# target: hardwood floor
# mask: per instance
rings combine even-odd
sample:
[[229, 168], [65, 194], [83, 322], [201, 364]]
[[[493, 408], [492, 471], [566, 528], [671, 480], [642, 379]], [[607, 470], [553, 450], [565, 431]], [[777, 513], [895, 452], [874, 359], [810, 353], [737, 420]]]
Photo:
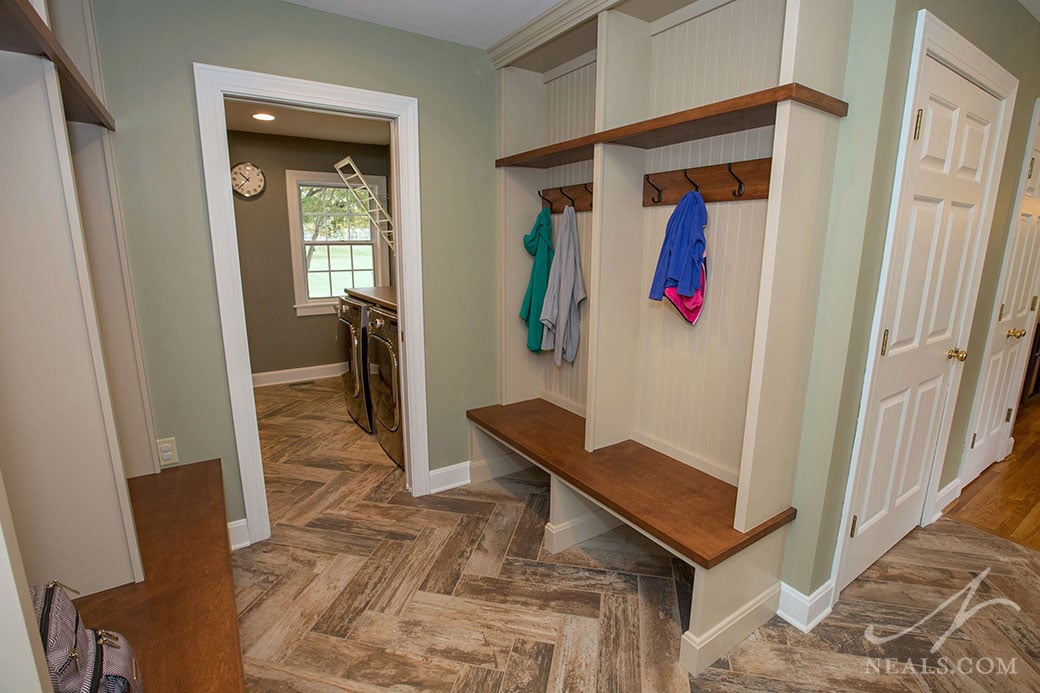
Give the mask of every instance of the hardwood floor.
[[[689, 609], [691, 570], [627, 528], [620, 528], [553, 556], [540, 547], [548, 503], [546, 476], [536, 470], [419, 499], [403, 492], [403, 476], [370, 437], [348, 423], [337, 379], [298, 386], [261, 388], [256, 393], [273, 527], [273, 539], [232, 554], [247, 689], [257, 691], [414, 690], [459, 691], [787, 691], [856, 690], [1015, 691], [1040, 690], [1040, 553], [947, 519], [912, 533], [844, 591], [831, 616], [807, 635], [775, 618], [696, 678], [687, 677], [675, 663], [683, 617]], [[968, 584], [988, 568], [965, 611], [992, 599], [1015, 599], [1020, 610], [999, 602], [980, 608], [961, 627], [950, 629]], [[924, 619], [923, 623], [889, 642], [873, 643], [864, 636], [870, 624], [879, 638], [894, 635]], [[985, 671], [998, 660], [1014, 663], [1015, 674]], [[949, 628], [951, 632], [934, 654], [930, 650]]]
[[947, 509], [947, 516], [991, 532], [997, 535], [1040, 550], [1040, 401], [1034, 400], [1021, 409], [1014, 428], [1015, 450], [1007, 459], [991, 466], [963, 490], [959, 499]]

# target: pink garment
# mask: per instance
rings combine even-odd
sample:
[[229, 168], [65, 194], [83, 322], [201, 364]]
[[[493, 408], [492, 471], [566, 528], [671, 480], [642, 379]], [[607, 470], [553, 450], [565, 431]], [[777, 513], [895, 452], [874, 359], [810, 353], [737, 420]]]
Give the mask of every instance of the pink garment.
[[700, 269], [700, 286], [692, 296], [679, 296], [677, 285], [664, 288], [664, 295], [689, 324], [694, 325], [698, 321], [704, 301], [705, 288], [707, 283], [706, 259], [702, 259]]

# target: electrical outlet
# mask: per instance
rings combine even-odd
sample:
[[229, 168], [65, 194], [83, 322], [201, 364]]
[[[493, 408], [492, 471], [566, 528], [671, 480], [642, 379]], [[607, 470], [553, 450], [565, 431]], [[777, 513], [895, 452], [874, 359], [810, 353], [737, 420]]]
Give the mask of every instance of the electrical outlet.
[[169, 438], [159, 439], [156, 442], [159, 454], [161, 467], [165, 467], [175, 465], [179, 463], [176, 442], [174, 436]]

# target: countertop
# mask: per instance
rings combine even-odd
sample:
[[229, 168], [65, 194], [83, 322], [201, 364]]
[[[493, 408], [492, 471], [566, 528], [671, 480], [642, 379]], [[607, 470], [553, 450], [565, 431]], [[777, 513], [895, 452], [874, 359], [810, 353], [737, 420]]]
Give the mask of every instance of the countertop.
[[393, 311], [397, 311], [397, 293], [394, 287], [383, 286], [381, 287], [349, 288], [345, 290], [346, 294], [357, 299], [368, 302]]

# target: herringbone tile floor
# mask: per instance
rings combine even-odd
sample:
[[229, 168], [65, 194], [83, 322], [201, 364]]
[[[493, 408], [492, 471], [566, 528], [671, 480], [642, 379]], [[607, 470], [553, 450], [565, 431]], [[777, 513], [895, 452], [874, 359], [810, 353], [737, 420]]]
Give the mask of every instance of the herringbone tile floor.
[[[338, 378], [300, 385], [259, 388], [256, 395], [273, 538], [232, 554], [247, 684], [250, 691], [426, 690], [443, 691], [838, 691], [1040, 691], [1040, 553], [946, 519], [912, 533], [845, 590], [831, 615], [807, 635], [775, 618], [693, 680], [676, 665], [681, 613], [688, 613], [690, 571], [640, 536], [623, 527], [553, 556], [540, 547], [548, 506], [548, 479], [534, 469], [492, 482], [416, 499], [403, 491], [403, 476], [370, 437], [348, 422]], [[874, 624], [878, 637], [906, 634], [878, 644], [865, 638], [865, 627]], [[982, 576], [977, 591], [964, 602], [968, 584]], [[951, 630], [959, 609], [974, 612]], [[1001, 601], [976, 609], [991, 599], [1015, 600], [1015, 608]], [[1014, 674], [999, 670], [1013, 660]], [[930, 650], [950, 630], [940, 649]]]

